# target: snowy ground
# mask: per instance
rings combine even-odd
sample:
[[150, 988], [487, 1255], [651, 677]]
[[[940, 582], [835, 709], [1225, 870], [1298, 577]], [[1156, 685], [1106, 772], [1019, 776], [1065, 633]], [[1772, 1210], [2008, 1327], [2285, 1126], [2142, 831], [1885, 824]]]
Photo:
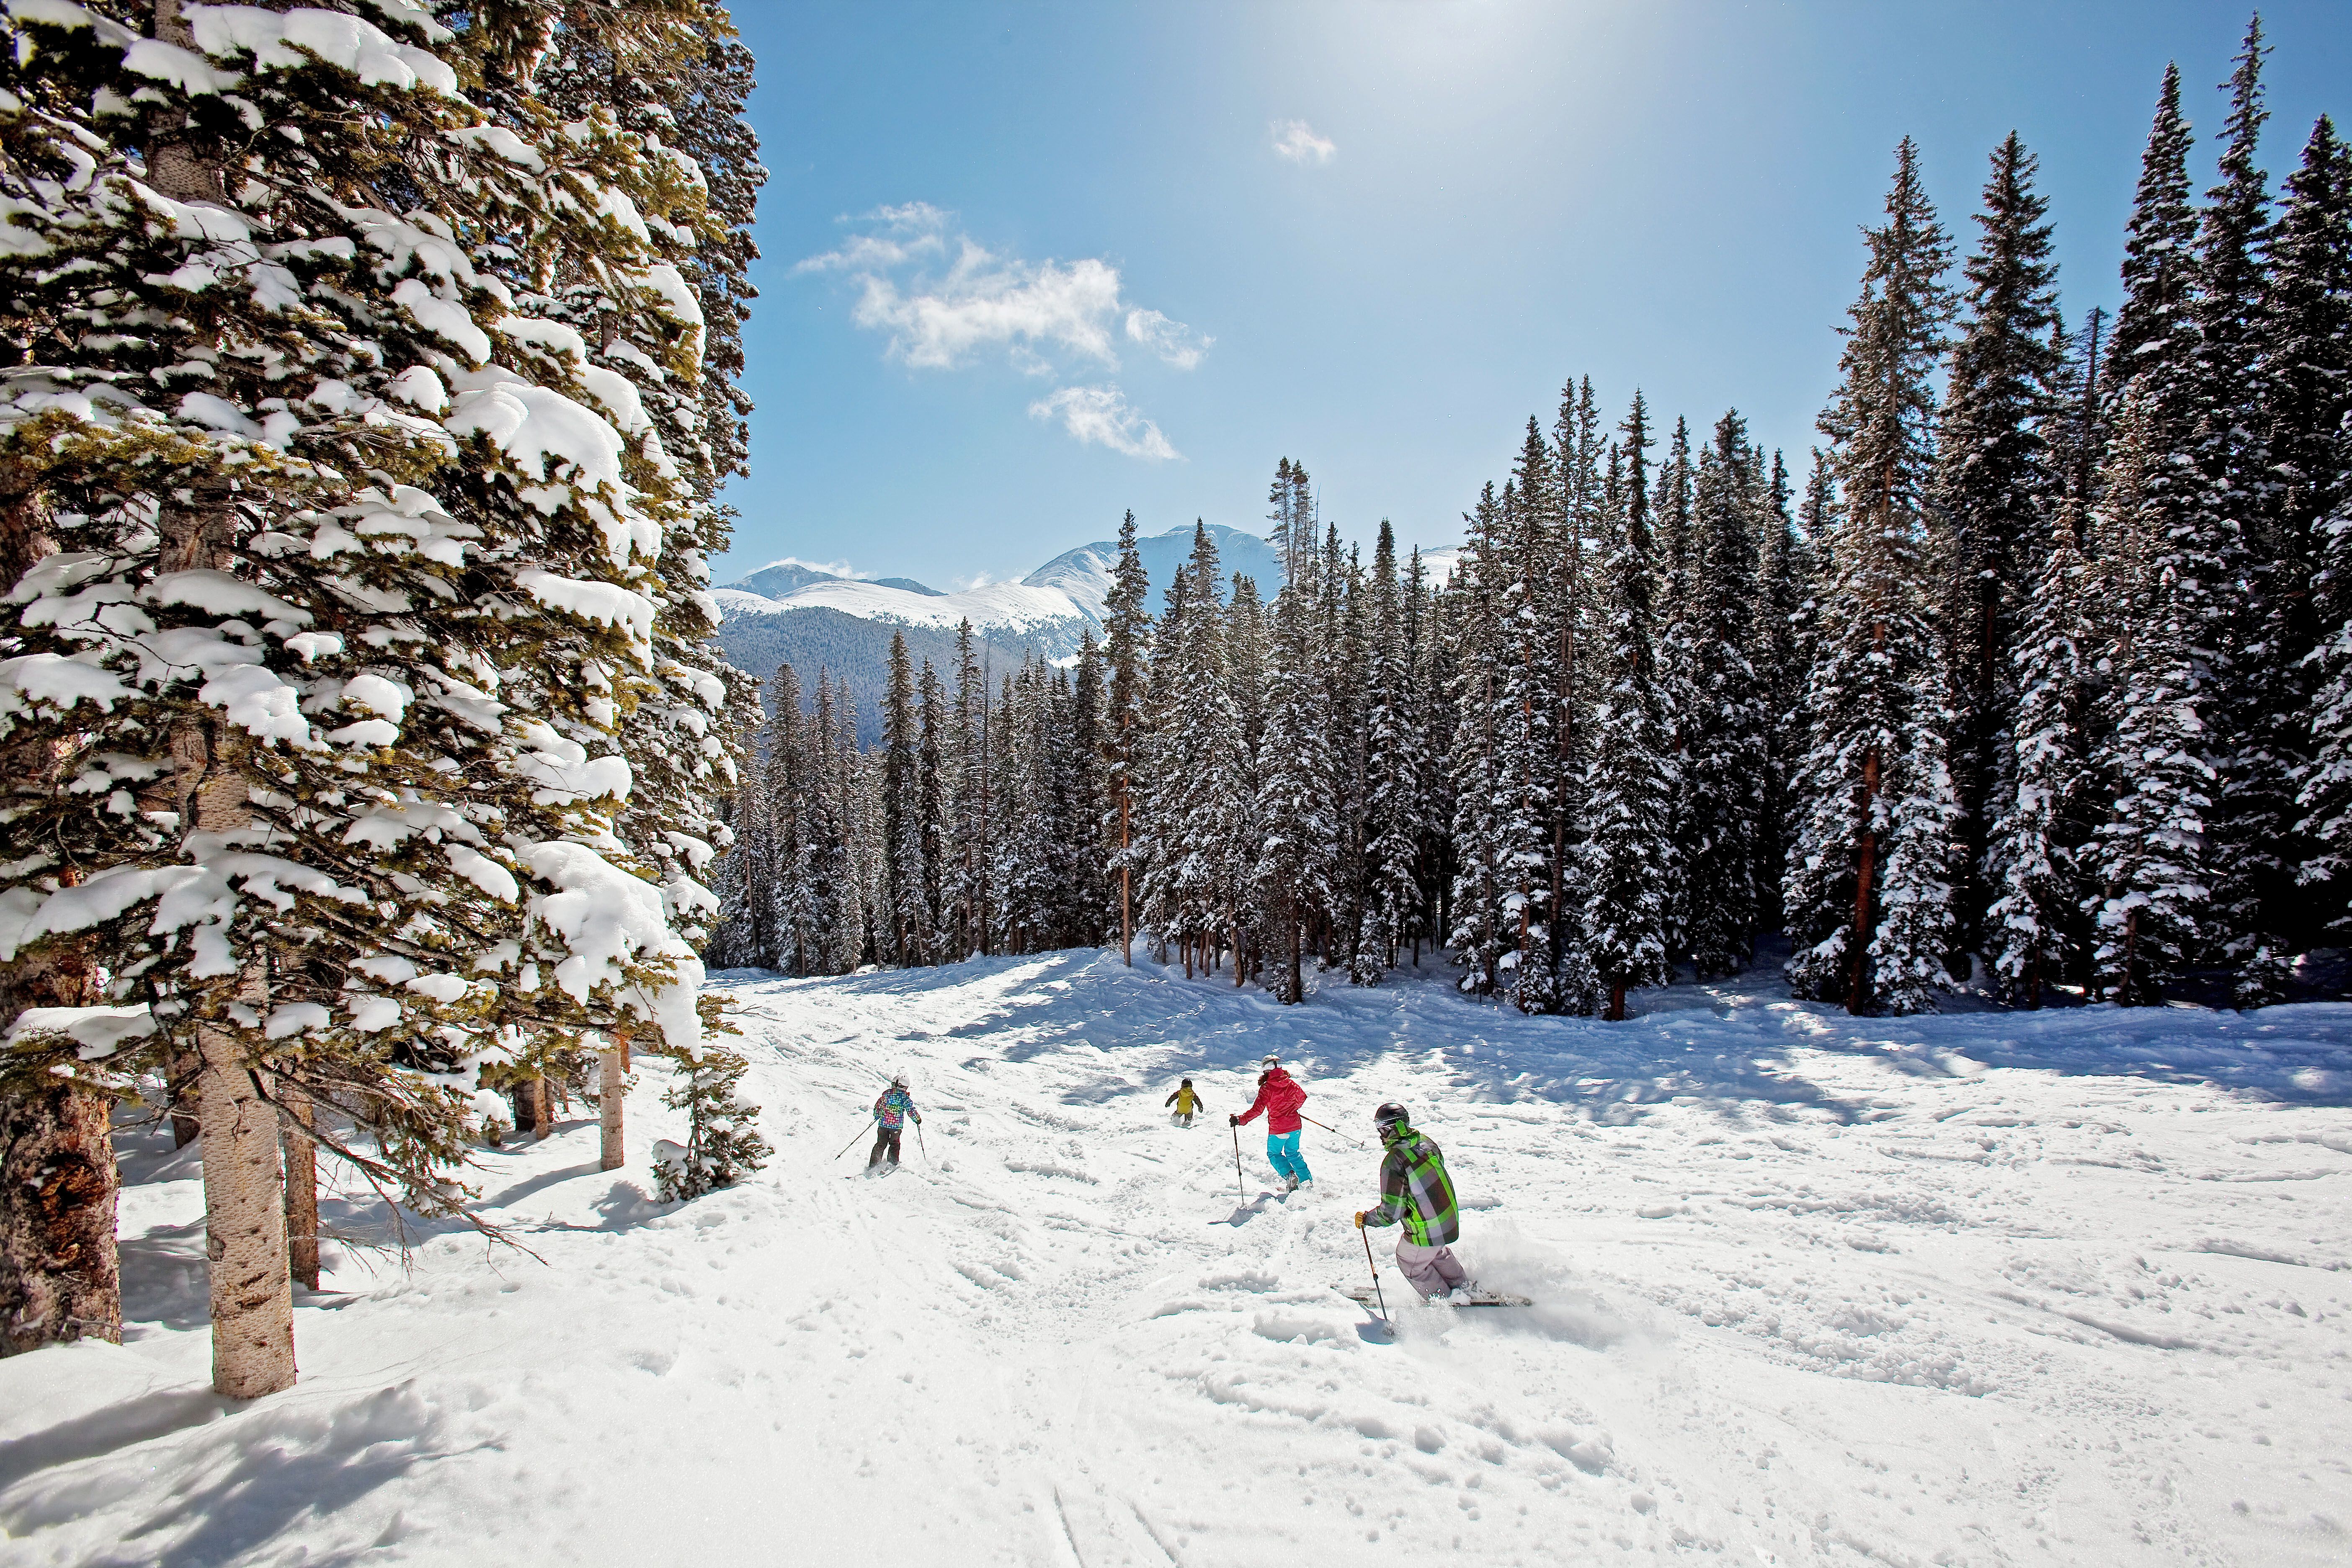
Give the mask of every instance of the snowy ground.
[[[1769, 979], [1660, 993], [1631, 1025], [1525, 1020], [1414, 982], [1367, 993], [1328, 984], [1303, 1008], [1087, 952], [820, 982], [731, 975], [776, 1161], [749, 1185], [679, 1207], [649, 1203], [643, 1171], [599, 1173], [593, 1121], [483, 1162], [484, 1201], [544, 1262], [449, 1233], [425, 1242], [409, 1270], [347, 1250], [298, 1312], [300, 1386], [241, 1410], [207, 1393], [196, 1168], [151, 1135], [129, 1145], [123, 1220], [129, 1340], [0, 1362], [0, 1562], [15, 1564], [403, 1563], [1080, 1564], [1725, 1563], [2318, 1563], [2352, 1559], [2352, 1006], [2305, 1005], [2244, 1017], [2182, 1009], [1859, 1022], [1778, 995]], [[1422, 1310], [1385, 1267], [1395, 1338], [1328, 1287], [1364, 1277], [1350, 1212], [1369, 1201], [1375, 1155], [1307, 1129], [1318, 1191], [1275, 1196], [1261, 1138], [1244, 1136], [1244, 1194], [1224, 1124], [1268, 1048], [1297, 1064], [1316, 1117], [1359, 1134], [1379, 1100], [1402, 1098], [1444, 1148], [1469, 1205], [1464, 1256], [1483, 1280], [1538, 1298], [1527, 1311]], [[929, 1152], [877, 1180], [833, 1157], [892, 1068], [913, 1074]], [[649, 1068], [630, 1100], [633, 1154], [674, 1131]], [[1213, 1114], [1181, 1131], [1159, 1106], [1189, 1072]]]

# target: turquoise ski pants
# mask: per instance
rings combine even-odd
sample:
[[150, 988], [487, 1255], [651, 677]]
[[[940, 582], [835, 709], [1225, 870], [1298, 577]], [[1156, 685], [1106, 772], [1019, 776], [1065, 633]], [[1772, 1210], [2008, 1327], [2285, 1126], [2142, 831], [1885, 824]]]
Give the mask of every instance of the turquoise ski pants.
[[1267, 1141], [1267, 1156], [1278, 1174], [1303, 1183], [1312, 1180], [1311, 1174], [1300, 1152], [1301, 1130], [1295, 1129], [1287, 1132], [1269, 1135]]

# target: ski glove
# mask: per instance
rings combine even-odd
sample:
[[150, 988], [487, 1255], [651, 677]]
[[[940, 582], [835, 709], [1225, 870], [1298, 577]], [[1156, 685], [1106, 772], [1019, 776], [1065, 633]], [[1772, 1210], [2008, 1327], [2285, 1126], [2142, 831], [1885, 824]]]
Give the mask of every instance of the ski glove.
[[1237, 1127], [1240, 1123], [1240, 1120], [1238, 1114], [1228, 1114], [1229, 1126]]
[[1364, 1228], [1366, 1215], [1365, 1211], [1357, 1211], [1353, 1216], [1354, 1224], [1356, 1228], [1360, 1229]]

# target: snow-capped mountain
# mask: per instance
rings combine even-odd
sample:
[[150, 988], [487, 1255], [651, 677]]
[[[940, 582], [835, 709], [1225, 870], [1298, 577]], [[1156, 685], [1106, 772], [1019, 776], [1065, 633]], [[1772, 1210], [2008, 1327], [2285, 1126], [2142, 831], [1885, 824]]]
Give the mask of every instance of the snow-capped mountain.
[[[1065, 661], [1077, 655], [1089, 627], [1099, 633], [1118, 552], [1116, 541], [1100, 541], [1064, 552], [1020, 581], [946, 593], [908, 578], [855, 579], [787, 558], [712, 591], [722, 615], [719, 638], [736, 666], [766, 679], [782, 663], [791, 663], [805, 689], [821, 670], [847, 684], [856, 702], [861, 740], [877, 740], [891, 638], [903, 635], [918, 666], [927, 660], [951, 681], [960, 626], [968, 618], [975, 628], [983, 664], [1000, 668], [1034, 656]], [[1225, 577], [1237, 571], [1254, 578], [1268, 596], [1284, 582], [1279, 563], [1266, 540], [1230, 527], [1209, 524]], [[1150, 607], [1156, 613], [1192, 549], [1193, 529], [1187, 526], [1139, 541], [1139, 553], [1150, 580]]]

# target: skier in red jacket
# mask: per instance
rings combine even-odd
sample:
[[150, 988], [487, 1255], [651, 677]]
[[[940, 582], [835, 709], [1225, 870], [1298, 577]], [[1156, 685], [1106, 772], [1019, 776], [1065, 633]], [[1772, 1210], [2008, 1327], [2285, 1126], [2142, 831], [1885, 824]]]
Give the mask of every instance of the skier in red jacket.
[[1303, 1185], [1311, 1185], [1313, 1178], [1300, 1152], [1301, 1121], [1300, 1110], [1307, 1095], [1280, 1066], [1278, 1058], [1270, 1055], [1264, 1058], [1256, 1099], [1246, 1111], [1228, 1119], [1235, 1126], [1253, 1121], [1263, 1110], [1267, 1119], [1267, 1154], [1277, 1173], [1287, 1181], [1286, 1191], [1295, 1191]]

